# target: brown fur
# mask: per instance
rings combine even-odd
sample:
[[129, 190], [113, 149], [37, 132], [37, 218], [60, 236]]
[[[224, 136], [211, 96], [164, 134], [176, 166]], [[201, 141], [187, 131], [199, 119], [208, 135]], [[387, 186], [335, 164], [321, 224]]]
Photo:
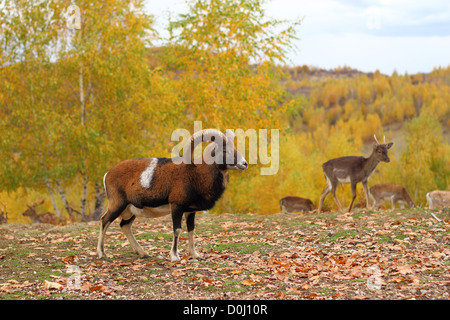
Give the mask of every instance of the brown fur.
[[[148, 255], [137, 242], [132, 233], [131, 226], [136, 216], [143, 216], [153, 218], [171, 214], [172, 218], [174, 237], [169, 259], [174, 262], [180, 260], [177, 250], [178, 238], [181, 231], [181, 222], [183, 215], [186, 216], [186, 223], [189, 235], [189, 253], [195, 258], [199, 258], [199, 254], [195, 250], [193, 233], [195, 226], [195, 212], [211, 209], [222, 195], [228, 183], [228, 177], [227, 170], [245, 170], [248, 165], [244, 158], [234, 147], [234, 133], [228, 132], [226, 136], [216, 129], [206, 129], [193, 134], [183, 150], [183, 158], [170, 159], [166, 158], [138, 159], [125, 160], [114, 167], [104, 176], [104, 183], [109, 203], [106, 211], [101, 218], [101, 226], [97, 248], [97, 253], [100, 258], [104, 257], [104, 240], [107, 228], [117, 218], [121, 216], [120, 226], [135, 251], [142, 257]], [[206, 147], [201, 163], [191, 162], [192, 156], [192, 151], [198, 142], [215, 140], [214, 136], [221, 136], [226, 143], [222, 144], [213, 142]], [[228, 154], [231, 159], [225, 159]], [[220, 159], [232, 162], [220, 161]]]
[[[130, 159], [120, 163], [110, 170], [106, 176], [105, 181], [110, 207], [123, 206], [128, 202], [139, 208], [146, 206], [155, 207], [169, 203], [178, 205], [189, 206], [192, 208], [191, 200], [188, 193], [194, 190], [202, 197], [208, 201], [215, 203], [214, 195], [210, 191], [214, 189], [213, 185], [217, 183], [217, 176], [220, 176], [221, 184], [220, 185], [224, 190], [228, 182], [223, 178], [227, 176], [226, 170], [220, 170], [214, 165], [199, 164], [195, 165], [175, 164], [172, 161], [165, 164], [158, 164], [155, 169], [151, 189], [143, 189], [139, 182], [141, 174], [150, 163], [152, 159]], [[207, 208], [198, 208], [206, 211], [212, 207], [207, 206]], [[188, 184], [193, 190], [187, 188]]]
[[382, 183], [372, 186], [370, 189], [370, 194], [374, 199], [374, 207], [379, 208], [382, 202], [391, 200], [392, 208], [394, 208], [396, 203], [400, 203], [403, 208], [403, 204], [407, 204], [410, 207], [414, 207], [414, 204], [409, 194], [404, 186], [396, 184], [386, 183]]
[[315, 209], [315, 207], [311, 200], [299, 197], [292, 196], [288, 196], [280, 200], [280, 207], [283, 213], [298, 212], [300, 211], [305, 213], [311, 211]]

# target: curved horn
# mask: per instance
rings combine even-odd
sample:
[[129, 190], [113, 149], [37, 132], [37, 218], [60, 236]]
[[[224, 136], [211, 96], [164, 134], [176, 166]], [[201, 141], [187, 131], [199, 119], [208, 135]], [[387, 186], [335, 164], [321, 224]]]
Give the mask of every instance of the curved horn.
[[380, 144], [377, 139], [375, 134], [374, 133], [374, 138], [377, 144], [379, 145]]
[[192, 162], [193, 156], [193, 152], [196, 146], [203, 141], [213, 141], [217, 143], [217, 138], [222, 139], [223, 143], [227, 143], [227, 137], [223, 133], [216, 129], [205, 129], [195, 133], [191, 136], [189, 140], [186, 144], [183, 149], [183, 163], [188, 164], [194, 163]]

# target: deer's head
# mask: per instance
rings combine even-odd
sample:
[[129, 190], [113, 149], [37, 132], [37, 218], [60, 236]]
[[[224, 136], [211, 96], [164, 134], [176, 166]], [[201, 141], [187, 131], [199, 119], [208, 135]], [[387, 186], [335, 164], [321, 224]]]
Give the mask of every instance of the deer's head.
[[32, 217], [37, 215], [35, 207], [44, 203], [44, 199], [42, 199], [35, 201], [33, 204], [29, 205], [27, 204], [28, 209], [24, 212], [23, 211], [22, 215], [27, 216], [28, 216]]
[[379, 161], [390, 162], [390, 160], [388, 156], [388, 149], [390, 149], [394, 143], [395, 142], [390, 142], [386, 144], [384, 136], [384, 143], [382, 144], [379, 143], [375, 135], [374, 136], [376, 143], [374, 143], [373, 147], [375, 156]]

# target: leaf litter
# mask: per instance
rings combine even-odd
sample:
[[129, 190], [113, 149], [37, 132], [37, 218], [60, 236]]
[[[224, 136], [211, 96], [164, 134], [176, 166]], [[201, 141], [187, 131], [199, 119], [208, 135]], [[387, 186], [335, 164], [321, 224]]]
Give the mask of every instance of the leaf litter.
[[171, 241], [171, 217], [150, 220], [140, 219], [134, 225], [136, 238], [149, 253], [150, 258], [140, 259], [135, 255], [116, 222], [109, 229], [105, 242], [106, 259], [100, 260], [96, 257], [98, 222], [80, 223], [64, 226], [10, 224], [0, 226], [0, 298], [19, 299], [450, 299], [450, 245], [449, 210], [434, 212], [444, 223], [439, 222], [421, 209], [380, 211], [358, 210], [353, 214], [329, 213], [318, 215], [312, 213], [303, 215], [291, 214], [260, 215], [250, 214], [197, 215], [196, 248], [205, 260], [192, 260], [187, 253], [187, 237], [180, 237], [180, 263], [171, 263], [168, 258]]

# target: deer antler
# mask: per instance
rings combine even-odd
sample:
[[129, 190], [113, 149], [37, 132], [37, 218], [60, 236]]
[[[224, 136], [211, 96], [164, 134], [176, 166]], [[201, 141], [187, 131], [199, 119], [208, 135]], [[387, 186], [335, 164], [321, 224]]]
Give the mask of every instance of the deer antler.
[[379, 145], [380, 144], [377, 139], [375, 134], [374, 133], [374, 138], [377, 144]]
[[386, 144], [385, 137], [385, 135], [383, 139], [384, 139], [384, 144]]

